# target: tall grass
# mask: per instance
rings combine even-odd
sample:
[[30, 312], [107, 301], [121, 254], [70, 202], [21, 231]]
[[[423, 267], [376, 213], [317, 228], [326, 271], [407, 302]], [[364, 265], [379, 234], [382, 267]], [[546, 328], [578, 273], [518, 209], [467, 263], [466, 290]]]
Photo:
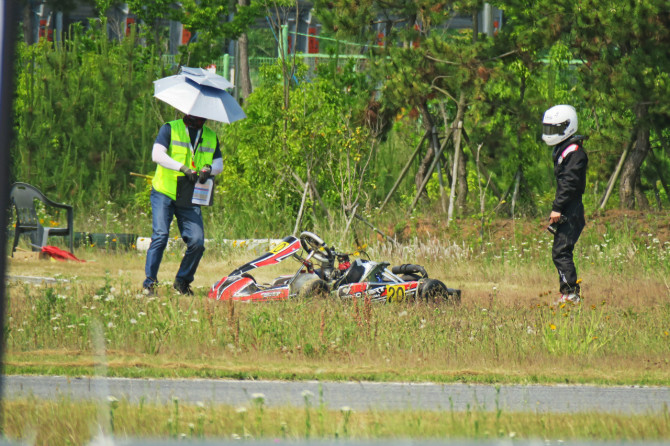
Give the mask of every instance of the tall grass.
[[[286, 377], [295, 375], [306, 378], [323, 377], [334, 379], [353, 379], [510, 382], [556, 381], [667, 384], [670, 380], [666, 366], [669, 336], [670, 304], [632, 310], [609, 305], [607, 300], [576, 306], [519, 303], [511, 305], [499, 302], [493, 290], [487, 302], [464, 302], [460, 305], [411, 303], [399, 305], [373, 305], [368, 301], [300, 300], [261, 305], [250, 305], [214, 302], [200, 296], [186, 297], [166, 293], [156, 298], [137, 293], [137, 287], [107, 281], [101, 286], [61, 285], [35, 289], [11, 285], [7, 344], [9, 370], [21, 371], [22, 365], [39, 368], [39, 358], [56, 355], [47, 367], [60, 364], [64, 374], [72, 366], [75, 374], [87, 369], [92, 354], [92, 324], [102, 325], [110, 359], [110, 374], [124, 375]], [[639, 364], [660, 364], [658, 369], [643, 367]], [[140, 368], [129, 368], [133, 357]], [[165, 365], [177, 361], [183, 366]], [[141, 371], [143, 367], [158, 369]]]
[[[346, 407], [336, 410], [305, 404], [305, 408], [293, 407], [269, 408], [262, 405], [262, 396], [254, 396], [248, 404], [237, 407], [204, 404], [184, 405], [177, 400], [167, 406], [149, 403], [131, 404], [125, 401], [114, 401], [109, 404], [67, 400], [53, 401], [17, 400], [3, 404], [6, 437], [32, 444], [67, 445], [86, 444], [101, 432], [120, 440], [128, 438], [153, 438], [195, 440], [209, 438], [244, 440], [273, 438], [277, 441], [316, 439], [381, 439], [404, 438], [442, 439], [465, 439], [511, 441], [519, 439], [535, 439], [563, 441], [578, 440], [656, 440], [667, 441], [670, 437], [670, 418], [667, 411], [659, 414], [624, 415], [584, 413], [568, 414], [520, 413], [497, 411], [486, 411], [475, 407], [464, 412], [445, 411], [439, 412], [413, 410], [401, 411], [374, 410], [357, 412]], [[99, 413], [110, 411], [113, 423], [104, 427], [99, 425]]]

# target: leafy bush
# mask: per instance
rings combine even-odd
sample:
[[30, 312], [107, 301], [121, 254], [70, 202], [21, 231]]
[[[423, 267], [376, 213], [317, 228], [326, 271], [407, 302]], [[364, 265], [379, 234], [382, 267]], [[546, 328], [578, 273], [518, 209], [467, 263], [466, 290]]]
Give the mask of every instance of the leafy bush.
[[46, 42], [31, 46], [20, 45], [18, 52], [18, 84], [15, 107], [15, 141], [12, 149], [13, 179], [30, 183], [40, 187], [44, 192], [61, 200], [87, 207], [94, 203], [98, 210], [101, 203], [111, 200], [122, 206], [131, 204], [133, 193], [129, 172], [146, 172], [153, 169], [149, 153], [158, 128], [162, 121], [161, 114], [167, 109], [152, 98], [152, 81], [160, 76], [160, 65], [150, 52], [138, 45], [133, 34], [120, 43], [110, 42], [96, 25], [84, 32], [81, 27], [73, 26], [69, 37], [61, 44]]

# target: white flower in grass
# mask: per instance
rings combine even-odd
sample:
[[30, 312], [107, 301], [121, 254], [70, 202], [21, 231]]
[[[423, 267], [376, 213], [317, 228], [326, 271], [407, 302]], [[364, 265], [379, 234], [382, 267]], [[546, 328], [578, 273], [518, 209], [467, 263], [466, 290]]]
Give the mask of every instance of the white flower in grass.
[[343, 406], [340, 408], [341, 412], [345, 413], [349, 413], [353, 412], [352, 408], [348, 406]]
[[200, 408], [204, 408], [205, 406], [204, 402], [202, 401], [197, 401], [196, 404], [196, 406]]
[[133, 318], [131, 318], [129, 322], [132, 324], [136, 324], [137, 322], [137, 320]]
[[308, 390], [303, 390], [301, 394], [302, 394], [303, 398], [310, 398], [314, 396], [314, 393]]
[[198, 323], [199, 321], [198, 319], [194, 318], [189, 320], [194, 323]]
[[138, 317], [141, 317], [146, 316], [146, 313], [144, 312], [139, 312], [138, 315]]
[[254, 400], [261, 402], [265, 400], [266, 396], [262, 393], [252, 393], [251, 398]]
[[108, 321], [107, 327], [109, 328], [113, 328], [115, 327], [114, 323], [110, 321], [109, 323]]
[[241, 414], [248, 412], [246, 411], [248, 410], [244, 407], [240, 407], [236, 408], [236, 413]]

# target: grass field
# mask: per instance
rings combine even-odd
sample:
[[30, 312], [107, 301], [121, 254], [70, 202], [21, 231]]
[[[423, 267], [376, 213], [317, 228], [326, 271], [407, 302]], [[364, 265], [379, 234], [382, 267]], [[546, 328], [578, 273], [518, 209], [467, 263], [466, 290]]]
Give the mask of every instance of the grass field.
[[508, 441], [527, 439], [545, 442], [551, 440], [558, 442], [594, 440], [603, 441], [667, 441], [670, 437], [670, 416], [668, 412], [642, 415], [619, 415], [588, 413], [565, 414], [521, 413], [472, 409], [464, 412], [398, 411], [373, 411], [357, 412], [345, 407], [338, 410], [328, 410], [313, 396], [306, 396], [304, 407], [269, 408], [264, 406], [262, 398], [256, 397], [247, 404], [239, 407], [215, 406], [204, 403], [186, 406], [175, 399], [171, 405], [133, 404], [114, 400], [104, 404], [92, 402], [18, 400], [4, 403], [5, 436], [28, 444], [51, 445], [83, 445], [102, 432], [119, 440], [130, 438], [155, 438], [192, 440], [207, 439], [245, 440], [269, 438], [279, 442], [312, 439], [360, 439], [417, 438], [438, 440], [463, 439]]
[[[195, 377], [503, 383], [566, 383], [670, 385], [670, 225], [665, 214], [611, 214], [591, 219], [577, 247], [576, 260], [583, 283], [584, 304], [556, 307], [556, 273], [550, 258], [551, 239], [541, 221], [496, 220], [482, 228], [479, 221], [462, 221], [447, 229], [435, 223], [412, 222], [397, 235], [402, 244], [396, 248], [370, 236], [365, 249], [372, 259], [424, 264], [431, 276], [464, 291], [461, 305], [413, 303], [390, 305], [310, 299], [266, 304], [232, 304], [207, 300], [206, 291], [214, 282], [258, 254], [241, 247], [209, 247], [198, 271], [193, 298], [173, 294], [170, 284], [181, 259], [181, 250], [166, 252], [159, 278], [163, 281], [156, 298], [141, 294], [145, 254], [88, 247], [75, 251], [86, 263], [9, 259], [9, 275], [58, 278], [57, 284], [41, 285], [12, 281], [8, 283], [5, 374], [108, 375], [134, 377]], [[470, 410], [465, 412], [373, 411], [328, 410], [317, 401], [305, 401], [305, 407], [268, 408], [258, 398], [243, 407], [174, 404], [165, 406], [112, 400], [101, 402], [7, 400], [2, 407], [5, 437], [29, 444], [85, 444], [101, 432], [120, 438], [226, 439], [387, 438], [589, 440], [670, 440], [669, 412], [636, 416], [585, 413], [569, 415]], [[295, 271], [296, 263], [288, 260], [273, 268], [253, 272], [260, 282]], [[338, 240], [338, 234], [325, 234], [326, 241]]]
[[[44, 287], [14, 282], [9, 285], [6, 373], [34, 373], [92, 375], [104, 352], [108, 373], [117, 376], [396, 380], [449, 382], [524, 383], [670, 384], [670, 328], [670, 245], [666, 215], [618, 215], [591, 220], [575, 252], [586, 298], [582, 305], [555, 306], [556, 273], [550, 258], [550, 236], [542, 230], [543, 222], [499, 221], [487, 227], [483, 243], [474, 236], [479, 233], [478, 221], [462, 221], [455, 228], [431, 235], [424, 231], [406, 236], [399, 248], [371, 240], [366, 250], [373, 259], [391, 260], [392, 264], [421, 262], [432, 276], [464, 291], [461, 305], [434, 305], [411, 303], [388, 305], [328, 300], [303, 300], [266, 304], [231, 304], [211, 301], [204, 296], [211, 284], [256, 254], [238, 247], [208, 249], [197, 274], [195, 297], [175, 296], [169, 287], [182, 254], [178, 250], [166, 253], [159, 278], [165, 281], [157, 297], [148, 298], [140, 293], [145, 253], [113, 252], [92, 248], [76, 251], [86, 264], [36, 260], [10, 260], [9, 275], [50, 276], [68, 281]], [[296, 263], [289, 259], [276, 268], [254, 272], [260, 282], [294, 270]]]

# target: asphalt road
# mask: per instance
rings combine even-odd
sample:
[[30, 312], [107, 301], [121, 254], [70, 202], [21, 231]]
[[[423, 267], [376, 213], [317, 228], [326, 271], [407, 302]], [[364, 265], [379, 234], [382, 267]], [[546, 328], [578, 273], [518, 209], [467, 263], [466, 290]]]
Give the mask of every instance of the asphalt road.
[[414, 409], [448, 411], [482, 410], [525, 411], [548, 413], [600, 412], [607, 413], [638, 414], [659, 413], [670, 409], [670, 387], [610, 387], [559, 385], [513, 385], [501, 386], [483, 385], [411, 383], [247, 381], [203, 379], [72, 378], [56, 376], [2, 376], [3, 398], [10, 399], [32, 396], [42, 399], [51, 399], [64, 397], [105, 401], [111, 396], [133, 402], [170, 402], [175, 396], [183, 403], [223, 404], [237, 406], [249, 405], [252, 399], [262, 393], [266, 405], [304, 407], [306, 398], [313, 407], [323, 402], [328, 408], [337, 410], [347, 406], [353, 410], [382, 409]]

